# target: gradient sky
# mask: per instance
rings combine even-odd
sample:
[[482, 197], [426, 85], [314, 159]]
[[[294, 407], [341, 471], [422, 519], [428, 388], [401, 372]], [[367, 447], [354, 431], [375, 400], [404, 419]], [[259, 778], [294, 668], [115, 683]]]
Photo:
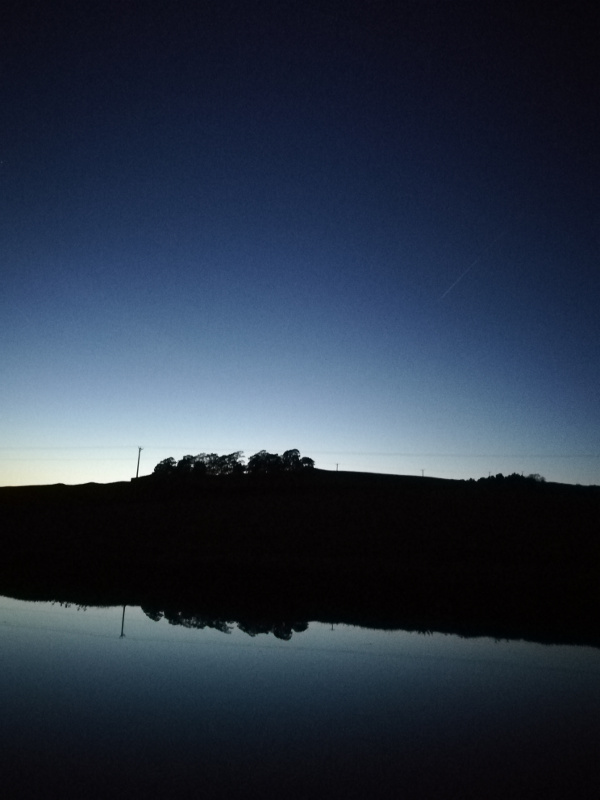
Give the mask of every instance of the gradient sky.
[[22, 0], [4, 7], [0, 24], [0, 485], [127, 480], [135, 473], [138, 445], [143, 446], [140, 474], [150, 473], [157, 461], [190, 453], [299, 449], [323, 468], [467, 478], [522, 471], [569, 483], [600, 484], [600, 357], [599, 31], [594, 3], [412, 1], [408, 2], [263, 2], [250, 0], [33, 3]]

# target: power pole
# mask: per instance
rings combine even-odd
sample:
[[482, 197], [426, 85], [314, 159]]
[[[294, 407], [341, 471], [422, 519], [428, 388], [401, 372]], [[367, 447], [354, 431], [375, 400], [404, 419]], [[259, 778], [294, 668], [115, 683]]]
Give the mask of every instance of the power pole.
[[139, 476], [139, 469], [141, 453], [144, 447], [138, 446], [138, 456], [137, 463], [136, 476], [136, 480]]

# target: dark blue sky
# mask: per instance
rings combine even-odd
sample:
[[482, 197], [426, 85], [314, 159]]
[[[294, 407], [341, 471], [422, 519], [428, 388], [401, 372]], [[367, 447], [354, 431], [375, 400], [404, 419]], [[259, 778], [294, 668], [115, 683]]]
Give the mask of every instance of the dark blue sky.
[[299, 449], [322, 467], [470, 478], [497, 472], [539, 472], [551, 480], [600, 484], [599, 334], [600, 261], [598, 16], [591, 4], [440, 2], [125, 2], [13, 3], [0, 20], [0, 203], [1, 327], [0, 484], [127, 480], [143, 444], [142, 474], [164, 457], [189, 453]]

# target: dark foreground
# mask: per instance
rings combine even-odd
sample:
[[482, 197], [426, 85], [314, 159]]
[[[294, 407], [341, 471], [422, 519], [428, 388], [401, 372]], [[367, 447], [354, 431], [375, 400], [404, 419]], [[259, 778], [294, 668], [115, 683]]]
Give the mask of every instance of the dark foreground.
[[0, 594], [30, 599], [54, 599], [86, 605], [139, 605], [174, 619], [246, 620], [248, 625], [283, 630], [309, 620], [576, 644], [600, 646], [600, 488], [548, 484], [481, 483], [392, 476], [315, 472], [273, 480], [209, 479], [189, 484], [149, 479], [109, 485], [12, 487], [0, 488], [0, 522], [2, 542]]

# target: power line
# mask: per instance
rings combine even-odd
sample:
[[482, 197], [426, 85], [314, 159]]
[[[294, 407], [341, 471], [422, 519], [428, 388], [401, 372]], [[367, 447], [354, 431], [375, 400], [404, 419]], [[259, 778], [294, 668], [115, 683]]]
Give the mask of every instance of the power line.
[[478, 453], [474, 454], [466, 453], [430, 453], [406, 452], [362, 451], [310, 451], [315, 455], [344, 455], [357, 456], [423, 458], [553, 458], [557, 459], [562, 458], [599, 458], [600, 454], [596, 453], [571, 453], [567, 454], [547, 453]]
[[73, 450], [104, 450], [135, 449], [137, 445], [79, 445], [75, 446], [0, 446], [0, 451], [25, 451], [33, 450], [37, 451], [46, 450], [54, 451]]
[[[581, 452], [561, 453], [517, 452], [466, 453], [456, 452], [376, 451], [335, 451], [309, 450], [314, 455], [328, 455], [374, 457], [431, 458], [544, 458], [559, 459], [582, 458], [600, 458], [600, 453], [585, 453]], [[96, 451], [138, 450], [143, 449], [153, 451], [157, 450], [190, 451], [194, 450], [198, 446], [164, 445], [152, 445], [141, 448], [137, 445], [79, 445], [75, 446], [0, 446], [0, 453], [43, 452]], [[124, 456], [119, 458], [111, 457], [103, 460], [129, 460]], [[8, 456], [2, 460], [27, 460]], [[53, 458], [45, 458], [42, 460], [57, 460]]]
[[[600, 458], [600, 454], [529, 454], [525, 453], [517, 454], [453, 454], [385, 453], [331, 452], [311, 451], [312, 456], [329, 455], [337, 455], [361, 457], [390, 457], [423, 459], [424, 458], [487, 459], [548, 459], [559, 460], [582, 459], [595, 459]], [[23, 462], [116, 462], [130, 461], [130, 457], [75, 457], [51, 456], [37, 457], [32, 455], [28, 457], [0, 457], [0, 462], [6, 463]], [[143, 448], [148, 450], [153, 448]]]
[[23, 462], [31, 463], [32, 461], [39, 462], [74, 462], [78, 463], [85, 462], [93, 462], [97, 463], [98, 461], [107, 462], [130, 462], [130, 458], [121, 457], [117, 458], [105, 458], [101, 457], [95, 458], [90, 457], [86, 458], [77, 458], [49, 457], [37, 458], [33, 456], [28, 458], [24, 457], [17, 457], [1, 458], [0, 462], [4, 463]]

